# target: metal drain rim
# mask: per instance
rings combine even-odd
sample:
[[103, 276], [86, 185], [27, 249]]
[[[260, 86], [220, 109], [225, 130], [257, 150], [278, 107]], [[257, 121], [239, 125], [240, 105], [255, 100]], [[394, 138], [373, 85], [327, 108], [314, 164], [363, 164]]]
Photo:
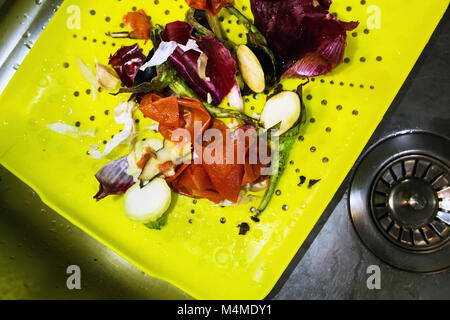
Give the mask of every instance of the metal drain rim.
[[348, 202], [351, 218], [358, 235], [367, 248], [383, 261], [397, 268], [408, 271], [429, 273], [444, 270], [450, 267], [450, 242], [448, 241], [440, 247], [421, 252], [408, 250], [394, 244], [381, 233], [373, 219], [369, 206], [371, 183], [379, 172], [379, 170], [399, 157], [416, 154], [425, 154], [439, 160], [448, 168], [450, 156], [450, 148], [442, 147], [449, 144], [449, 140], [440, 136], [431, 133], [419, 131], [413, 132], [409, 131], [394, 135], [383, 140], [372, 147], [366, 152], [352, 178]]

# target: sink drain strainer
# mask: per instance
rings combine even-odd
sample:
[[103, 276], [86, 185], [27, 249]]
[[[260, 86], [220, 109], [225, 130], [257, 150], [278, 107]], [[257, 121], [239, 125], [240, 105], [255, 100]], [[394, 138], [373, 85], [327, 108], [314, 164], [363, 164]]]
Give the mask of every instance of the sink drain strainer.
[[450, 175], [449, 165], [450, 153], [450, 144], [447, 139], [427, 133], [409, 133], [387, 139], [370, 150], [360, 164], [353, 178], [349, 200], [352, 219], [359, 236], [371, 251], [381, 259], [394, 266], [405, 270], [419, 272], [433, 272], [448, 268], [450, 264], [450, 191], [449, 187]]
[[450, 237], [450, 226], [446, 225], [448, 215], [445, 210], [442, 195], [450, 180], [450, 176], [448, 168], [436, 159], [421, 155], [410, 155], [393, 161], [386, 166], [376, 178], [372, 186], [370, 202], [372, 215], [379, 229], [395, 244], [408, 249], [422, 250], [442, 246]]

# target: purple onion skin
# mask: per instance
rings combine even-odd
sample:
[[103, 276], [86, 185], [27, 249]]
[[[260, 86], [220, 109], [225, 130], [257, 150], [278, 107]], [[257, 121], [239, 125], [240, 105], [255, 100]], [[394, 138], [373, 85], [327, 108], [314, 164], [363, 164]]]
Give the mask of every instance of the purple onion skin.
[[133, 177], [127, 174], [128, 163], [127, 160], [127, 156], [125, 156], [112, 162], [103, 167], [95, 176], [100, 183], [100, 187], [98, 193], [93, 197], [98, 201], [99, 201], [110, 195], [119, 195], [123, 194], [131, 187], [135, 184]]
[[326, 74], [342, 63], [346, 44], [347, 32], [353, 30], [358, 26], [359, 22], [343, 22], [334, 17], [329, 11], [332, 0], [251, 0], [252, 11], [255, 18], [255, 25], [267, 39], [269, 45], [276, 55], [280, 64], [281, 78], [304, 77], [311, 77]]

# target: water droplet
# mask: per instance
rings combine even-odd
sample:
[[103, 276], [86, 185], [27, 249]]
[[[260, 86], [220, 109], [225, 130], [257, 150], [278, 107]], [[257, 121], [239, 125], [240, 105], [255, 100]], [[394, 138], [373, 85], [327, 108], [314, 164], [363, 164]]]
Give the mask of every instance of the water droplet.
[[216, 253], [214, 257], [215, 262], [220, 265], [224, 265], [228, 263], [230, 260], [230, 254], [228, 250], [224, 248], [220, 248]]
[[34, 44], [30, 41], [25, 41], [24, 45], [29, 49], [31, 49], [33, 45]]

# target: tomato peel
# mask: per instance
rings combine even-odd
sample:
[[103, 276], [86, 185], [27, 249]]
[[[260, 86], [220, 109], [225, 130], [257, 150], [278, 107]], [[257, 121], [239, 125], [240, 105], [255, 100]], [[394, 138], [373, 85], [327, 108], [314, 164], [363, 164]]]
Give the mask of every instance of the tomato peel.
[[150, 36], [151, 24], [151, 20], [142, 8], [137, 11], [129, 12], [123, 17], [123, 21], [126, 26], [132, 29], [131, 36], [137, 39], [143, 39], [148, 40]]
[[[250, 144], [254, 142], [249, 138], [245, 137], [245, 158], [243, 163], [237, 161], [237, 154], [238, 144], [244, 142], [240, 140], [234, 140], [233, 145], [235, 157], [229, 162], [227, 155], [228, 149], [225, 144], [230, 133], [227, 126], [220, 120], [211, 117], [199, 100], [185, 97], [179, 98], [173, 96], [165, 98], [154, 94], [148, 94], [143, 99], [139, 109], [148, 117], [159, 122], [159, 131], [166, 139], [176, 142], [172, 138], [173, 131], [182, 127], [190, 132], [191, 144], [202, 151], [201, 156], [203, 161], [199, 164], [192, 161], [178, 166], [173, 174], [166, 176], [166, 180], [172, 189], [177, 193], [194, 198], [205, 198], [216, 203], [226, 200], [236, 203], [239, 199], [241, 187], [249, 183], [254, 182], [261, 178], [262, 163], [250, 164], [249, 160]], [[223, 162], [218, 163], [208, 160], [205, 149], [212, 143], [218, 143]], [[198, 138], [208, 129], [215, 129], [221, 132], [221, 138], [216, 141], [198, 144]], [[194, 122], [201, 122], [201, 132], [194, 132]], [[243, 132], [253, 129], [247, 126], [239, 127]], [[173, 168], [172, 163], [165, 166], [170, 172]], [[215, 156], [215, 148], [211, 155]]]
[[186, 0], [186, 3], [192, 8], [194, 8], [200, 10], [204, 10], [213, 15], [217, 15], [221, 8], [228, 5], [233, 5], [234, 1], [235, 0]]

